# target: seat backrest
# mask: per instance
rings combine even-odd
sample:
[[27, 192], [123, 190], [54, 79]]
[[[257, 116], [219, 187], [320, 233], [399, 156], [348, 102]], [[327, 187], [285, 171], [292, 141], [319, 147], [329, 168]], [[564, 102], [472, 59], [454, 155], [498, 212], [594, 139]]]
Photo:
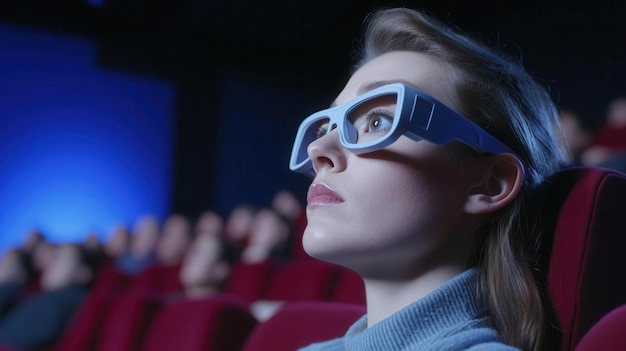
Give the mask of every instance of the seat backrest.
[[365, 304], [366, 302], [364, 280], [355, 272], [346, 268], [340, 267], [338, 270], [338, 275], [337, 280], [333, 287], [331, 297], [331, 301]]
[[575, 348], [576, 351], [595, 351], [599, 350], [606, 351], [619, 351], [624, 350], [626, 343], [626, 305], [622, 305], [606, 315], [589, 330], [583, 337]]
[[113, 297], [105, 314], [103, 324], [96, 345], [95, 351], [108, 351], [112, 350], [121, 351], [132, 351], [140, 349], [151, 321], [162, 305], [162, 295], [154, 290], [136, 287], [116, 293]]
[[330, 299], [332, 288], [337, 276], [337, 266], [325, 262], [314, 260], [296, 260], [285, 263], [277, 268], [271, 279], [267, 290], [263, 297], [264, 300], [296, 301], [309, 300], [314, 300], [321, 301]]
[[92, 286], [92, 290], [96, 290], [108, 293], [126, 288], [132, 282], [132, 276], [118, 268], [113, 262], [109, 262], [98, 270], [96, 277]]
[[226, 292], [239, 297], [249, 302], [260, 300], [265, 293], [270, 280], [276, 267], [276, 263], [270, 259], [262, 262], [251, 264], [241, 261], [235, 263], [232, 268], [226, 286]]
[[287, 303], [275, 314], [265, 322], [258, 324], [246, 342], [242, 350], [247, 351], [269, 350], [276, 351], [292, 351], [313, 343], [327, 340], [342, 336], [352, 324], [366, 312], [366, 307], [361, 304], [354, 304], [324, 301], [297, 301]]
[[94, 351], [96, 342], [103, 324], [105, 311], [108, 310], [111, 299], [111, 291], [104, 289], [93, 289], [88, 295], [79, 308], [72, 322], [55, 346], [54, 351]]
[[183, 299], [164, 306], [157, 314], [148, 331], [142, 351], [203, 351], [207, 350], [236, 351], [240, 350], [244, 342], [258, 322], [250, 312], [248, 303], [233, 296], [219, 294], [200, 299]]
[[561, 350], [573, 350], [579, 341], [595, 323], [612, 310], [626, 303], [626, 175], [609, 169], [589, 167], [576, 167], [559, 172], [549, 180], [540, 200], [536, 202], [546, 223], [545, 234], [555, 233], [553, 240], [545, 240], [549, 261], [547, 265], [547, 288], [561, 335]]
[[142, 288], [153, 289], [163, 293], [178, 293], [183, 291], [183, 287], [179, 277], [181, 267], [181, 263], [167, 266], [155, 263], [144, 268], [132, 281], [130, 287], [134, 288], [138, 287]]

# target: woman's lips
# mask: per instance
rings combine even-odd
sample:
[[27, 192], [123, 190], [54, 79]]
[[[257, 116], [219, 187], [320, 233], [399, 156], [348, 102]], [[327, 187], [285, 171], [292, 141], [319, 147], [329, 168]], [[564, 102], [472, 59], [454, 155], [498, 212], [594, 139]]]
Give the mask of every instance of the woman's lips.
[[322, 183], [318, 182], [319, 183], [313, 183], [309, 188], [307, 196], [307, 202], [309, 206], [314, 205], [320, 205], [335, 204], [340, 203], [344, 201], [338, 194]]

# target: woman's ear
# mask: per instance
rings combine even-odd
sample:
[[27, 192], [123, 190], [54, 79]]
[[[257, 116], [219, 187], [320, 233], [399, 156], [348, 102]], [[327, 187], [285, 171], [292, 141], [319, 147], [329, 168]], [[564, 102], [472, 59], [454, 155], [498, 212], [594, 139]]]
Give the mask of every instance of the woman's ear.
[[481, 160], [481, 171], [482, 177], [471, 189], [465, 207], [466, 213], [479, 214], [491, 213], [501, 209], [513, 201], [517, 196], [524, 182], [524, 168], [521, 162], [516, 156], [507, 153], [503, 154], [492, 155]]

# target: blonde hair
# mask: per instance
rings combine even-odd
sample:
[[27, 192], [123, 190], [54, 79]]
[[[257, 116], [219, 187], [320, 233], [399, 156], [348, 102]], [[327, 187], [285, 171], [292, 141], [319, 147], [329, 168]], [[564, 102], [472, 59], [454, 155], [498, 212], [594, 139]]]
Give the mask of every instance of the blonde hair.
[[411, 51], [426, 54], [451, 67], [454, 85], [460, 99], [461, 113], [506, 144], [520, 156], [527, 174], [523, 188], [516, 200], [499, 212], [493, 215], [477, 234], [477, 252], [476, 263], [479, 273], [479, 292], [488, 307], [491, 318], [503, 341], [524, 350], [535, 350], [545, 348], [550, 332], [548, 308], [541, 287], [541, 277], [534, 273], [538, 267], [538, 246], [540, 234], [533, 217], [525, 212], [525, 203], [545, 178], [569, 163], [567, 154], [560, 145], [556, 127], [559, 123], [557, 110], [546, 90], [526, 72], [520, 63], [422, 12], [403, 8], [378, 10], [369, 16], [359, 66], [378, 56], [391, 51]]

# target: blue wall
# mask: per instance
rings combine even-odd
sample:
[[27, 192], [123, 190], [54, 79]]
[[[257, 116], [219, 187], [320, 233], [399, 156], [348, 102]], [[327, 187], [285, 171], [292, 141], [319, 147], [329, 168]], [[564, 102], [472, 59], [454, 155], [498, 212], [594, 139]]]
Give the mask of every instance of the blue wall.
[[96, 66], [97, 46], [87, 39], [57, 35], [33, 29], [20, 28], [0, 23], [0, 252], [10, 245], [18, 245], [32, 228], [38, 228], [54, 241], [80, 240], [93, 230], [103, 238], [114, 225], [121, 222], [130, 223], [142, 214], [150, 213], [163, 218], [169, 211], [171, 191], [175, 89], [170, 82], [103, 70]]
[[226, 214], [238, 204], [247, 203], [257, 207], [270, 205], [273, 196], [278, 190], [287, 189], [293, 191], [300, 199], [304, 200], [310, 179], [290, 171], [288, 165], [292, 146], [298, 126], [305, 117], [319, 109], [327, 107], [321, 104], [330, 104], [318, 95], [266, 82], [256, 81], [232, 74], [224, 79], [219, 116], [219, 133], [216, 188], [215, 193], [220, 212]]

